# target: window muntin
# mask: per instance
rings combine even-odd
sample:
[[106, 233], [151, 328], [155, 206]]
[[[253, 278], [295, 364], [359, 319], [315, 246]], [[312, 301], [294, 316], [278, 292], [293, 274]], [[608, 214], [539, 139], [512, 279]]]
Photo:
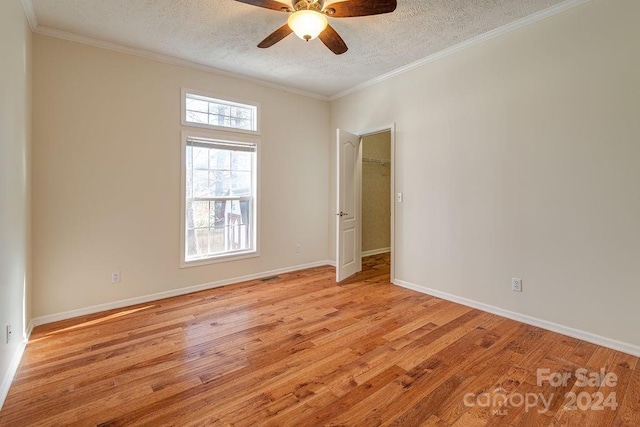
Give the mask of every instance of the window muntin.
[[184, 184], [184, 248], [183, 259], [185, 263], [218, 259], [230, 256], [237, 256], [256, 253], [256, 179], [257, 145], [253, 143], [233, 142], [186, 136], [184, 151]]
[[258, 106], [254, 105], [219, 99], [201, 94], [183, 90], [183, 124], [201, 127], [210, 127], [254, 133], [258, 133]]

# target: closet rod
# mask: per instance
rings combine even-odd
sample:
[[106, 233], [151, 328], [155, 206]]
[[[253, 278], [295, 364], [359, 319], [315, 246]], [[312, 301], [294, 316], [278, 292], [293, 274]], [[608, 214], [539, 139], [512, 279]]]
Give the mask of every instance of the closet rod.
[[384, 159], [379, 159], [364, 157], [361, 159], [365, 162], [378, 163], [385, 165], [383, 164], [390, 164], [391, 162], [390, 160]]

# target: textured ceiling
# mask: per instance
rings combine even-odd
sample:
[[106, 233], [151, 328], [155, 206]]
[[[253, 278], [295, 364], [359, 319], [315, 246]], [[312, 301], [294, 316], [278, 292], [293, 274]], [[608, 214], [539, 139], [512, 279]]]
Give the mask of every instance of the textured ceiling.
[[31, 0], [39, 26], [176, 58], [319, 95], [329, 97], [440, 51], [555, 5], [564, 0], [398, 0], [397, 10], [391, 14], [354, 18], [329, 18], [330, 23], [350, 47], [347, 53], [335, 56], [317, 39], [306, 43], [292, 34], [271, 48], [259, 49], [256, 44], [287, 21], [288, 14], [256, 7], [230, 0]]

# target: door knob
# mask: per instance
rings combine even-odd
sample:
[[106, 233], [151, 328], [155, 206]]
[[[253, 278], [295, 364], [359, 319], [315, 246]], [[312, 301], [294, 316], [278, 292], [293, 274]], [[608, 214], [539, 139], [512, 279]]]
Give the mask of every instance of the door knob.
[[336, 216], [340, 216], [340, 217], [348, 215], [348, 214], [341, 211], [340, 213], [336, 213]]

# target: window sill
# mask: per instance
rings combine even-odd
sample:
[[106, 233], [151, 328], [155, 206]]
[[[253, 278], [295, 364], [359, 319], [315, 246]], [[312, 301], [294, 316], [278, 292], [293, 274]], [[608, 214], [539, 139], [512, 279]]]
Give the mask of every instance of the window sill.
[[237, 253], [220, 255], [208, 258], [200, 259], [191, 261], [187, 261], [181, 260], [180, 268], [186, 268], [195, 267], [225, 262], [228, 262], [245, 259], [259, 257], [259, 252], [256, 250], [252, 251], [248, 251]]

